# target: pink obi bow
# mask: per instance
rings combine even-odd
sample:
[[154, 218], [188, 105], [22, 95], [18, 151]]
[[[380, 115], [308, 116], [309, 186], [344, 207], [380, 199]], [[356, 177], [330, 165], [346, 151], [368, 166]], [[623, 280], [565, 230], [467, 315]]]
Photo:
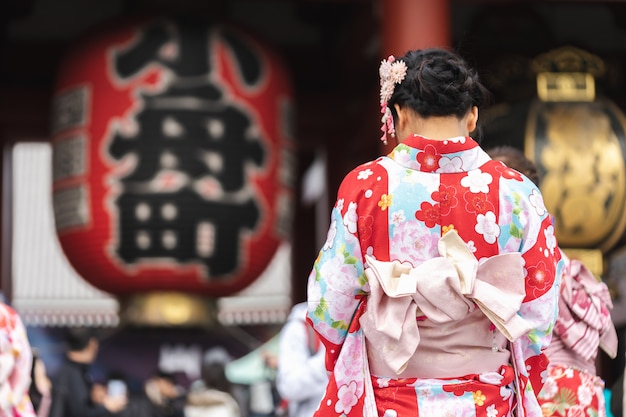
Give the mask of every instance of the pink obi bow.
[[384, 362], [399, 374], [404, 370], [417, 349], [420, 339], [416, 316], [423, 315], [433, 322], [442, 323], [461, 320], [477, 306], [504, 335], [508, 340], [513, 341], [530, 330], [531, 326], [517, 313], [525, 296], [524, 261], [520, 253], [510, 253], [493, 256], [479, 263], [456, 232], [448, 232], [439, 240], [438, 249], [441, 257], [432, 258], [415, 268], [397, 261], [390, 262], [378, 261], [369, 256], [365, 256], [368, 266], [365, 270], [370, 286], [366, 312], [359, 320], [366, 338], [393, 347], [394, 355], [385, 355]]
[[596, 357], [598, 345], [612, 358], [615, 358], [617, 354], [618, 340], [615, 327], [611, 319], [610, 310], [613, 306], [610, 294], [606, 284], [597, 280], [593, 274], [578, 260], [571, 260], [564, 273], [559, 302], [559, 309], [554, 332], [563, 342], [566, 346], [586, 360], [590, 360]]

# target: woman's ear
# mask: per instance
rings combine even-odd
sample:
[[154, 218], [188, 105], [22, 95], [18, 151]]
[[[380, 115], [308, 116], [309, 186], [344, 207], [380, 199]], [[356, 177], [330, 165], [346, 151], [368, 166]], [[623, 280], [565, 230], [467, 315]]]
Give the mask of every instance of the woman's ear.
[[468, 132], [472, 132], [476, 129], [478, 120], [478, 107], [476, 106], [472, 106], [472, 107], [468, 113], [467, 118], [467, 126]]
[[394, 122], [394, 127], [396, 131], [396, 135], [402, 137], [403, 133], [397, 133], [400, 132], [404, 132], [407, 128], [409, 121], [409, 116], [407, 112], [407, 107], [400, 107], [397, 103], [393, 105], [398, 119]]
[[406, 118], [405, 109], [399, 106], [400, 105], [396, 103], [395, 105], [394, 103], [394, 108], [397, 115], [398, 120], [398, 124], [402, 124], [406, 123]]

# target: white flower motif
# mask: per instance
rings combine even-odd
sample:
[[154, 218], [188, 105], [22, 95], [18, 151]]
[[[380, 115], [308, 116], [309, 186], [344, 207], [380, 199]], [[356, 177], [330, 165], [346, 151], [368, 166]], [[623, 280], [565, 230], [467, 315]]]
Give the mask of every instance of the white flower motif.
[[491, 404], [491, 405], [487, 407], [486, 411], [487, 413], [487, 417], [496, 417], [498, 414], [498, 412], [496, 408], [495, 409], [495, 404]]
[[579, 403], [580, 405], [585, 406], [590, 405], [593, 398], [593, 392], [588, 386], [584, 385], [580, 385], [578, 388], [577, 392]]
[[564, 375], [568, 378], [572, 378], [574, 377], [574, 373], [573, 369], [569, 368], [567, 368], [566, 370], [565, 368]]
[[425, 398], [431, 397], [435, 395], [434, 394], [431, 388], [427, 387], [419, 387], [421, 388], [417, 388], [417, 392], [418, 396]]
[[549, 399], [554, 397], [558, 391], [558, 385], [554, 379], [552, 378], [547, 378], [538, 396], [538, 398], [545, 399]]
[[344, 224], [347, 228], [350, 233], [356, 233], [357, 229], [357, 224], [358, 216], [356, 212], [357, 204], [354, 202], [350, 202], [346, 213], [343, 219]]
[[457, 156], [451, 158], [443, 156], [439, 161], [439, 167], [438, 172], [445, 173], [449, 173], [462, 172], [462, 168], [463, 162], [461, 158]]
[[494, 212], [489, 211], [483, 215], [484, 214], [478, 214], [476, 219], [477, 223], [475, 227], [475, 231], [480, 234], [482, 234], [486, 242], [491, 244], [495, 242], [497, 238], [500, 234], [500, 228], [496, 222], [496, 218]]
[[554, 254], [555, 249], [557, 245], [554, 228], [551, 224], [544, 230], [544, 234], [546, 241], [546, 245], [547, 247], [550, 251], [550, 253]]
[[404, 166], [408, 165], [408, 164], [410, 160], [410, 153], [405, 149], [401, 149], [394, 152], [394, 158], [399, 164]]
[[464, 136], [457, 136], [459, 137], [448, 138], [447, 141], [454, 143], [459, 143], [464, 144], [466, 140], [466, 137]]
[[542, 195], [541, 194], [537, 189], [533, 189], [531, 195], [529, 196], [529, 200], [531, 204], [535, 209], [535, 210], [539, 216], [542, 216], [547, 212]]
[[332, 220], [331, 224], [327, 233], [327, 238], [323, 246], [323, 250], [327, 250], [331, 248], [332, 248], [333, 244], [337, 231], [336, 220]]
[[381, 89], [380, 93], [381, 99], [381, 103], [387, 103], [393, 94], [395, 87], [395, 85], [391, 83], [387, 82], [381, 85]]
[[402, 223], [406, 220], [406, 216], [405, 215], [404, 210], [401, 209], [391, 213], [391, 222], [396, 226], [400, 225]]
[[500, 394], [502, 399], [505, 400], [507, 400], [510, 396], [511, 398], [512, 393], [511, 389], [507, 388], [506, 386], [502, 386], [500, 389]]
[[390, 409], [386, 409], [384, 413], [383, 417], [397, 417], [398, 414], [396, 410]]
[[381, 388], [388, 387], [389, 385], [390, 378], [386, 377], [378, 377], [376, 381], [379, 388]]
[[337, 201], [336, 207], [339, 212], [343, 211], [344, 201], [344, 199], [342, 198]]
[[466, 245], [470, 251], [470, 252], [474, 253], [478, 250], [477, 249], [473, 240], [469, 240], [466, 244]]
[[357, 179], [361, 179], [364, 180], [368, 178], [369, 176], [373, 175], [373, 171], [371, 169], [367, 168], [359, 172], [357, 176]]
[[468, 172], [466, 177], [461, 179], [461, 185], [469, 189], [470, 192], [475, 193], [489, 193], [489, 184], [491, 184], [493, 180], [492, 176], [488, 173], [485, 173], [477, 169]]

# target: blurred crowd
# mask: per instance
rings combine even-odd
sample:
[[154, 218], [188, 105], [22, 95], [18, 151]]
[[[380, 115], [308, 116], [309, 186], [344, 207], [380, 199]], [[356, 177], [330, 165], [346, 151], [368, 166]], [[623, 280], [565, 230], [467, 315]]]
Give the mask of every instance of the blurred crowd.
[[[36, 349], [29, 346], [25, 331], [17, 315], [10, 307], [5, 306], [19, 326], [19, 337], [11, 336], [13, 342], [21, 340], [21, 366], [16, 360], [12, 379], [21, 374], [23, 392], [19, 396], [23, 401], [6, 404], [2, 416], [77, 417], [270, 417], [283, 415], [286, 407], [276, 388], [275, 378], [278, 362], [276, 353], [261, 352], [262, 363], [267, 369], [266, 378], [249, 385], [234, 384], [227, 378], [226, 367], [233, 359], [227, 350], [220, 346], [209, 349], [203, 354], [200, 372], [201, 377], [184, 387], [177, 380], [176, 375], [158, 369], [145, 380], [141, 381], [117, 371], [109, 372], [104, 379], [92, 379], [92, 367], [97, 357], [100, 343], [96, 330], [92, 328], [67, 328], [65, 337], [66, 351], [63, 363], [53, 375], [49, 375], [44, 362]], [[20, 387], [10, 387], [3, 398], [8, 399]]]

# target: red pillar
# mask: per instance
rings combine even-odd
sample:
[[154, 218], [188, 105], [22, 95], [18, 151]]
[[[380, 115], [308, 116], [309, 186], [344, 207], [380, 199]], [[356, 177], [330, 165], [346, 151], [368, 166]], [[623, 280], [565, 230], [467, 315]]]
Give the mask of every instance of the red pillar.
[[[450, 0], [380, 0], [381, 11], [382, 59], [391, 55], [400, 56], [405, 54], [408, 50], [432, 47], [451, 47]], [[390, 143], [386, 146], [381, 144], [383, 153], [387, 153], [392, 150], [394, 144]]]
[[449, 0], [381, 0], [381, 18], [382, 48], [383, 58], [391, 54], [402, 55], [409, 49], [420, 49], [430, 47], [449, 47], [451, 43], [450, 16], [450, 7]]

